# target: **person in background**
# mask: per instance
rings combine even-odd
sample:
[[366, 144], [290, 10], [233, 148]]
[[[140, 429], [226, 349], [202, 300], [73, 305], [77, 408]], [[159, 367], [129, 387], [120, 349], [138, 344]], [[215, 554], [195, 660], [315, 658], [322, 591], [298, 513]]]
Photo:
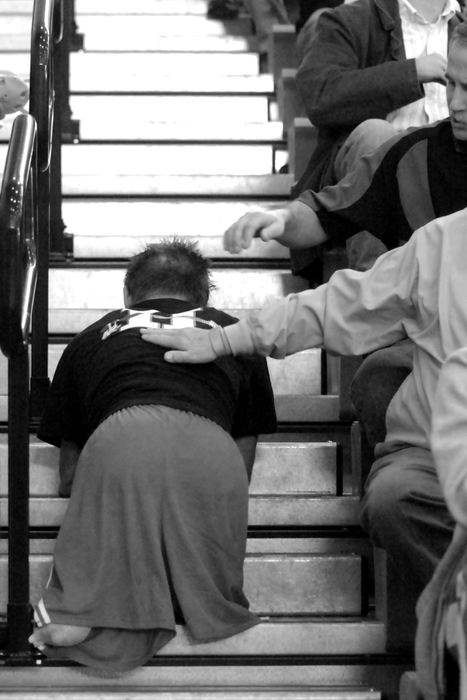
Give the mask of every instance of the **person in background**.
[[[454, 28], [461, 21], [458, 0], [356, 0], [320, 14], [312, 36], [303, 49], [303, 57], [297, 72], [297, 86], [310, 121], [318, 130], [317, 143], [304, 174], [292, 190], [292, 198], [309, 189], [317, 191], [344, 178], [364, 156], [392, 137], [411, 127], [420, 127], [447, 117], [448, 111], [445, 89], [448, 42]], [[370, 231], [358, 232], [346, 242], [349, 264], [356, 269], [367, 269], [386, 248]], [[316, 251], [309, 249], [291, 253], [292, 268], [295, 273], [310, 278], [316, 271]]]
[[[169, 348], [164, 357], [168, 364], [211, 362], [215, 357], [257, 354], [279, 358], [310, 348], [319, 347], [340, 355], [357, 355], [389, 345], [404, 338], [410, 338], [414, 346], [413, 369], [395, 395], [387, 411], [387, 432], [385, 441], [377, 446], [376, 458], [366, 483], [361, 509], [361, 522], [375, 544], [384, 549], [399, 575], [393, 586], [398, 587], [401, 603], [406, 609], [400, 622], [405, 628], [412, 645], [415, 632], [415, 607], [418, 597], [431, 578], [451, 541], [455, 524], [444, 497], [440, 480], [450, 501], [455, 503], [454, 514], [465, 506], [465, 461], [463, 452], [453, 462], [450, 435], [441, 422], [433, 447], [435, 454], [440, 451], [440, 438], [448, 449], [447, 459], [440, 460], [436, 469], [430, 444], [433, 407], [441, 366], [451, 354], [467, 345], [467, 277], [465, 273], [467, 257], [467, 207], [455, 213], [434, 220], [417, 230], [406, 244], [383, 254], [367, 272], [339, 269], [326, 284], [285, 298], [271, 299], [260, 311], [252, 312], [236, 325], [207, 331], [199, 329], [162, 330], [142, 329], [142, 337], [149, 342]], [[455, 390], [463, 411], [455, 434], [465, 442], [465, 427], [462, 416], [466, 411], [463, 384]]]
[[[415, 129], [389, 140], [359, 162], [355, 169], [336, 185], [323, 188], [320, 192], [306, 191], [282, 209], [250, 212], [231, 225], [223, 237], [226, 250], [236, 254], [249, 246], [254, 235], [266, 240], [274, 238], [288, 247], [301, 250], [322, 244], [343, 245], [348, 237], [362, 230], [369, 230], [390, 250], [409, 238], [413, 231], [433, 219], [467, 207], [467, 121], [467, 23], [460, 22], [453, 33], [448, 57], [446, 93], [450, 117], [428, 126]], [[384, 441], [386, 430], [386, 409], [394, 393], [411, 370], [412, 362], [412, 347], [409, 340], [398, 345], [375, 352], [365, 359], [354, 378], [351, 397], [371, 445]]]
[[81, 664], [112, 671], [127, 671], [144, 663], [175, 635], [175, 624], [185, 624], [195, 644], [228, 637], [257, 624], [258, 618], [250, 611], [242, 587], [247, 528], [248, 488], [258, 434], [276, 431], [274, 399], [264, 358], [225, 358], [199, 367], [166, 365], [161, 347], [157, 352], [140, 338], [140, 327], [213, 327], [235, 323], [236, 319], [207, 305], [211, 287], [209, 263], [191, 243], [176, 239], [149, 246], [130, 261], [125, 277], [124, 308], [109, 313], [76, 336], [66, 348], [56, 370], [38, 434], [42, 440], [60, 447], [60, 495], [71, 497], [56, 543], [51, 574], [34, 614], [36, 626], [30, 641], [50, 656], [67, 656]]
[[208, 18], [231, 19], [238, 16], [241, 6], [244, 5], [253, 22], [260, 59], [260, 66], [261, 72], [267, 72], [268, 46], [269, 37], [275, 24], [290, 24], [290, 18], [284, 0], [209, 0], [207, 14]]
[[24, 107], [29, 99], [29, 86], [20, 78], [11, 72], [0, 70], [0, 120], [3, 120], [6, 115], [14, 113], [18, 111], [22, 111]]

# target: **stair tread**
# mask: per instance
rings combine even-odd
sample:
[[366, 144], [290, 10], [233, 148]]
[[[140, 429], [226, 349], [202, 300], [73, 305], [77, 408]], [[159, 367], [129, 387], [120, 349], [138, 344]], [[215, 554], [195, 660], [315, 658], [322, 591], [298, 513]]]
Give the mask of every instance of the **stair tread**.
[[[359, 524], [360, 501], [358, 496], [350, 496], [306, 495], [300, 494], [283, 496], [277, 495], [251, 495], [249, 503], [249, 522], [250, 526], [273, 527], [287, 527], [291, 526], [312, 527], [340, 527], [355, 526]], [[61, 524], [67, 505], [67, 499], [56, 497], [31, 497], [30, 502], [30, 526], [35, 527], [57, 527]], [[8, 507], [6, 497], [0, 497], [0, 526], [6, 527]]]
[[237, 198], [277, 197], [282, 198], [288, 197], [294, 180], [292, 175], [273, 175], [268, 174], [254, 175], [184, 175], [180, 174], [170, 175], [139, 175], [89, 175], [85, 177], [67, 175], [63, 176], [63, 195], [68, 196], [124, 196], [128, 197], [135, 196], [142, 197], [149, 196], [166, 197], [170, 196], [177, 197], [184, 196], [195, 197], [199, 196], [220, 198], [229, 196]]
[[[188, 690], [171, 690], [165, 691], [159, 688], [156, 693], [153, 689], [135, 691], [129, 686], [127, 690], [99, 691], [99, 700], [105, 700], [112, 698], [121, 698], [125, 700], [144, 700], [148, 698], [160, 700], [196, 700], [196, 698], [214, 700], [226, 700], [230, 698], [234, 700], [281, 700], [282, 698], [292, 700], [380, 700], [381, 696], [379, 692], [372, 689], [339, 688], [329, 689], [306, 687], [296, 690], [284, 688], [272, 688], [267, 691], [263, 691], [248, 687], [242, 690], [231, 690], [227, 689], [219, 690], [208, 689]], [[12, 698], [19, 700], [64, 700], [63, 689], [56, 689], [45, 692], [37, 691], [32, 687], [15, 692], [10, 689], [0, 691], [0, 698]], [[76, 689], [66, 689], [66, 700], [95, 700], [94, 691], [83, 691]]]
[[[293, 616], [327, 615], [331, 617], [358, 616], [362, 614], [362, 571], [361, 554], [267, 554], [248, 554], [244, 563], [244, 591], [250, 603], [251, 610], [260, 615], [279, 616]], [[36, 604], [49, 577], [52, 563], [52, 553], [30, 554], [30, 598], [32, 605]], [[6, 612], [7, 604], [8, 558], [6, 554], [0, 554], [0, 611]], [[309, 586], [312, 579], [313, 587]]]
[[[223, 249], [223, 232], [235, 221], [246, 213], [261, 208], [266, 209], [279, 207], [286, 202], [263, 200], [251, 202], [242, 200], [236, 201], [222, 200], [214, 201], [192, 200], [188, 201], [180, 200], [103, 200], [67, 199], [63, 201], [62, 212], [68, 230], [73, 233], [75, 258], [115, 258], [115, 250], [123, 260], [137, 252], [147, 243], [157, 242], [164, 236], [180, 235], [186, 237], [195, 237], [201, 252], [211, 258], [225, 258], [232, 260], [255, 258], [281, 260], [288, 260], [290, 256], [289, 250], [275, 241], [265, 243], [259, 239], [253, 239], [252, 246], [238, 254], [232, 255]], [[109, 216], [109, 207], [112, 207], [112, 217]], [[138, 227], [133, 225], [138, 220]], [[154, 224], [157, 220], [157, 231]]]
[[[122, 304], [122, 292], [125, 269], [97, 267], [88, 269], [77, 266], [65, 266], [50, 269], [49, 276], [50, 289], [49, 302], [49, 309], [99, 309], [119, 309]], [[305, 280], [291, 274], [289, 270], [273, 269], [247, 268], [231, 269], [212, 269], [212, 279], [215, 287], [210, 296], [210, 304], [222, 309], [237, 308], [253, 309], [260, 308], [270, 296], [280, 296], [301, 291], [307, 288]]]
[[[203, 169], [203, 175], [240, 175], [245, 176], [270, 174], [273, 163], [273, 150], [271, 144], [254, 144], [163, 144], [141, 143], [137, 144], [133, 143], [108, 143], [63, 145], [62, 150], [62, 170], [64, 177], [77, 176], [135, 177], [177, 175], [183, 173], [184, 177], [192, 175], [197, 176]], [[0, 147], [0, 160], [4, 163], [7, 151], [7, 145], [3, 143]]]
[[[230, 664], [220, 665], [214, 660], [210, 664], [207, 658], [199, 665], [189, 663], [182, 657], [179, 661], [171, 659], [168, 665], [164, 663], [164, 659], [152, 661], [131, 673], [131, 690], [150, 691], [157, 697], [157, 692], [174, 691], [187, 692], [209, 688], [218, 690], [251, 687], [258, 691], [267, 691], [270, 687], [297, 690], [309, 687], [333, 690], [337, 687], [357, 690], [363, 692], [371, 687], [388, 689], [388, 684], [393, 694], [384, 697], [396, 697], [399, 677], [409, 664], [388, 660], [369, 665], [363, 660], [346, 663], [337, 657], [330, 659], [325, 664], [305, 663], [288, 664], [277, 658], [263, 659], [260, 664], [251, 663], [237, 659]], [[5, 692], [30, 688], [44, 692], [54, 689], [67, 691], [71, 689], [102, 693], [111, 686], [112, 690], [128, 688], [129, 680], [126, 675], [109, 679], [85, 673], [79, 667], [68, 665], [64, 661], [63, 665], [27, 667], [1, 668], [0, 675]]]
[[199, 95], [146, 95], [142, 94], [130, 95], [117, 95], [82, 94], [70, 96], [70, 107], [75, 118], [92, 117], [103, 111], [113, 114], [121, 114], [120, 121], [140, 115], [156, 115], [160, 121], [184, 122], [203, 121], [208, 117], [214, 120], [222, 119], [224, 123], [267, 122], [269, 118], [268, 98], [263, 95]]
[[243, 143], [253, 142], [283, 144], [282, 124], [277, 122], [229, 124], [220, 123], [216, 120], [211, 121], [206, 117], [204, 123], [184, 125], [180, 123], [170, 123], [154, 121], [150, 121], [147, 117], [135, 118], [124, 123], [114, 122], [109, 123], [107, 115], [102, 115], [101, 120], [96, 116], [80, 119], [80, 138], [82, 142], [95, 141], [99, 142], [112, 141], [140, 141], [169, 142], [175, 144], [179, 142], [230, 143], [234, 142]]

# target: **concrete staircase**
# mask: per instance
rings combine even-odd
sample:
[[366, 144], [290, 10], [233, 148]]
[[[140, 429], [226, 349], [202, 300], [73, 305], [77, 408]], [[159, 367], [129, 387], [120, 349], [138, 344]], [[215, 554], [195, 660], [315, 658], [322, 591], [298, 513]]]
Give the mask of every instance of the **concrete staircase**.
[[[206, 0], [76, 0], [77, 25], [84, 38], [84, 51], [71, 56], [71, 109], [80, 123], [80, 142], [63, 146], [63, 219], [73, 238], [74, 259], [54, 263], [50, 273], [50, 375], [69, 337], [112, 308], [120, 306], [124, 261], [146, 243], [174, 234], [197, 238], [203, 252], [214, 260], [216, 288], [211, 303], [238, 315], [262, 305], [267, 296], [303, 290], [307, 283], [289, 273], [288, 252], [279, 245], [258, 243], [240, 256], [227, 256], [222, 247], [222, 231], [240, 215], [257, 206], [275, 207], [287, 199], [293, 176], [278, 174], [288, 157], [282, 122], [278, 121], [273, 74], [261, 74], [249, 17], [223, 22], [205, 19]], [[339, 420], [338, 381], [331, 362], [318, 350], [309, 350], [281, 362], [269, 360], [280, 427], [278, 434], [261, 437], [252, 478], [245, 588], [253, 609], [263, 617], [260, 625], [229, 640], [193, 646], [183, 630], [147, 666], [120, 678], [98, 677], [68, 663], [38, 658], [31, 667], [11, 667], [0, 658], [0, 696], [21, 700], [105, 698], [176, 700], [275, 700], [396, 699], [399, 677], [408, 666], [406, 658], [385, 653], [385, 624], [375, 617], [371, 545], [358, 526], [360, 454], [358, 426]], [[68, 502], [57, 497], [57, 451], [31, 437], [31, 599], [33, 603], [49, 570], [54, 541]], [[0, 67], [26, 77], [29, 69], [29, 35], [32, 0], [0, 0], [2, 54]], [[6, 434], [0, 438], [0, 613], [6, 611], [7, 569]], [[6, 362], [0, 359], [0, 421], [6, 426]], [[0, 170], [4, 161], [12, 116], [0, 128]]]

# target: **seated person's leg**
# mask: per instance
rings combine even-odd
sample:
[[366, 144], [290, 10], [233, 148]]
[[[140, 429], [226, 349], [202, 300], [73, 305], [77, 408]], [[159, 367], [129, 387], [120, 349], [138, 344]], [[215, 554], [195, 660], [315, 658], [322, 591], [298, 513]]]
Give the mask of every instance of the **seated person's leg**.
[[350, 396], [358, 418], [364, 429], [369, 444], [373, 447], [378, 443], [384, 441], [386, 433], [386, 425], [385, 421], [387, 408], [397, 390], [412, 370], [413, 360], [413, 343], [408, 339], [389, 347], [384, 348], [368, 355], [355, 374], [350, 389]]
[[388, 596], [388, 601], [396, 603], [388, 608], [388, 648], [391, 648], [391, 632], [395, 632], [398, 639], [403, 639], [409, 646], [413, 642], [416, 626], [415, 607], [418, 597], [430, 580], [437, 565], [450, 543], [455, 525], [444, 501], [431, 453], [423, 448], [410, 447], [379, 457], [374, 464], [367, 480], [365, 495], [362, 502], [361, 522], [375, 545], [384, 549], [388, 557], [388, 566], [397, 574], [389, 579], [393, 589]]
[[[336, 181], [342, 180], [348, 172], [352, 171], [359, 159], [379, 146], [397, 133], [390, 123], [381, 119], [368, 119], [353, 129], [337, 153], [334, 163], [334, 174]], [[387, 251], [386, 246], [378, 239], [366, 230], [349, 238], [346, 243], [347, 254], [350, 268], [363, 271], [369, 269], [380, 255]]]
[[398, 133], [390, 123], [382, 119], [369, 119], [364, 121], [353, 129], [338, 151], [334, 163], [334, 175], [337, 182], [343, 178], [354, 169], [358, 160], [378, 147]]

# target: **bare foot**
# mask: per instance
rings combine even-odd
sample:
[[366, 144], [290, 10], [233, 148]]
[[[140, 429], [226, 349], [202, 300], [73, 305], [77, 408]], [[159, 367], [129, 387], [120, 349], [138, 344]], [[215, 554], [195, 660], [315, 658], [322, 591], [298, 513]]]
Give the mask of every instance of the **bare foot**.
[[51, 623], [41, 627], [37, 627], [29, 639], [29, 642], [40, 649], [47, 645], [52, 646], [73, 646], [84, 641], [91, 631], [91, 627], [84, 627]]

